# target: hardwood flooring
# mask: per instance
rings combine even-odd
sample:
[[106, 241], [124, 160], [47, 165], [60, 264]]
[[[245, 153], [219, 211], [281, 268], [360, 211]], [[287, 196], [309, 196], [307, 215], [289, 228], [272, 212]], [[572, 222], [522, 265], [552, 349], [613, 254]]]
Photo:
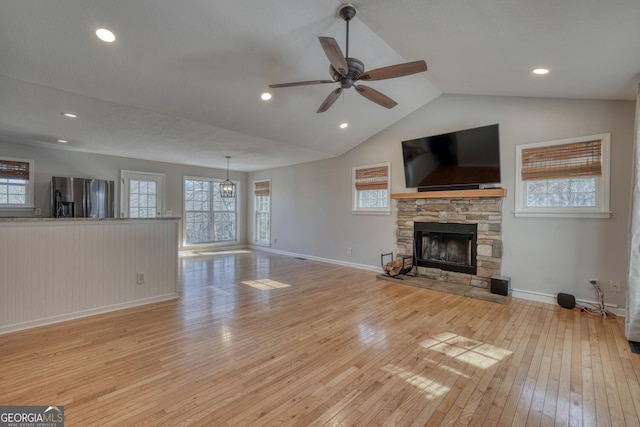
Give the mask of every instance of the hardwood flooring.
[[65, 405], [66, 426], [261, 426], [265, 425], [328, 426], [429, 426], [640, 425], [640, 356], [631, 354], [623, 333], [623, 318], [607, 320], [549, 305], [516, 299], [504, 305], [374, 279], [376, 273], [272, 254], [242, 251], [180, 258], [181, 299], [0, 336], [0, 405]]

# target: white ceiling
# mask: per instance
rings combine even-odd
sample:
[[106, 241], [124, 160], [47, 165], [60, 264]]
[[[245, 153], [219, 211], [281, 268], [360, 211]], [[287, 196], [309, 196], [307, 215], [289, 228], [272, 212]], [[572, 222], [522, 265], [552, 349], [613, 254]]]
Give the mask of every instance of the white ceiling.
[[[231, 155], [231, 170], [251, 171], [339, 156], [444, 93], [634, 100], [640, 65], [640, 1], [636, 0], [393, 0], [361, 0], [352, 4], [359, 10], [350, 27], [350, 55], [362, 60], [368, 69], [425, 58], [430, 70], [418, 75], [366, 83], [399, 102], [389, 111], [349, 90], [325, 114], [314, 113], [336, 84], [273, 89], [274, 98], [266, 104], [258, 96], [272, 83], [329, 78], [328, 63], [317, 36], [334, 36], [344, 50], [345, 24], [336, 14], [342, 2], [329, 0], [108, 0], [8, 0], [0, 2], [0, 140], [177, 163], [226, 168], [225, 155]], [[97, 27], [109, 27], [118, 37], [114, 44], [104, 44], [93, 35]], [[531, 70], [542, 65], [552, 71], [545, 77], [532, 76]], [[78, 119], [64, 119], [62, 111], [78, 113]], [[351, 123], [345, 131], [337, 127], [342, 120]], [[65, 146], [55, 142], [59, 137], [70, 141]]]

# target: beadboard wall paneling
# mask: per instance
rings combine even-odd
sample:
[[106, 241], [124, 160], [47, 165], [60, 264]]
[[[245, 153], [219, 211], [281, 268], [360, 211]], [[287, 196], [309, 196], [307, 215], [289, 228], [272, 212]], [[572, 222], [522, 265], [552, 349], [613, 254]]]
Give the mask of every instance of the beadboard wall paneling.
[[[156, 220], [58, 221], [0, 222], [0, 333], [12, 331], [96, 313], [177, 297], [178, 227], [178, 220], [164, 219]], [[138, 271], [144, 273], [145, 284], [136, 284]]]

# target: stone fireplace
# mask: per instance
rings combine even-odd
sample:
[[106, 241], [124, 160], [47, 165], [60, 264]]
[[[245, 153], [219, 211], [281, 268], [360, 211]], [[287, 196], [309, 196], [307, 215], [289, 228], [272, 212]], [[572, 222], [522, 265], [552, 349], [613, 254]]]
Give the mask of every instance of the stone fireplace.
[[400, 194], [391, 196], [397, 200], [397, 253], [413, 256], [419, 275], [428, 279], [489, 289], [491, 275], [501, 275], [502, 245], [502, 203], [505, 189], [480, 190]]

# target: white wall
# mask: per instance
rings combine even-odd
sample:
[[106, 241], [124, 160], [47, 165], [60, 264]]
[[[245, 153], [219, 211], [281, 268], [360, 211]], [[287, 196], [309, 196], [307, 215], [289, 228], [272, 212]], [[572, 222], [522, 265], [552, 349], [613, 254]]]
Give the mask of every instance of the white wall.
[[[18, 144], [0, 141], [0, 156], [34, 159], [35, 165], [35, 205], [42, 209], [42, 217], [50, 217], [50, 181], [52, 176], [63, 176], [112, 180], [116, 182], [115, 212], [119, 213], [120, 191], [119, 181], [121, 169], [165, 174], [165, 210], [172, 210], [172, 216], [183, 217], [183, 176], [207, 177], [221, 179], [226, 178], [226, 170], [176, 164], [78, 152], [70, 150]], [[247, 173], [230, 171], [229, 175], [230, 179], [239, 182], [238, 203], [238, 244], [246, 244], [246, 213]], [[33, 212], [0, 211], [0, 216], [32, 216]]]
[[[587, 280], [595, 277], [605, 284], [606, 302], [624, 307], [624, 291], [616, 294], [609, 291], [608, 280], [620, 280], [624, 285], [628, 267], [628, 227], [635, 103], [631, 102], [450, 95], [443, 95], [344, 155], [337, 158], [248, 174], [250, 186], [254, 179], [272, 178], [272, 249], [378, 267], [381, 253], [395, 249], [395, 214], [386, 217], [351, 214], [351, 167], [392, 161], [392, 192], [406, 192], [404, 181], [400, 141], [409, 139], [495, 123], [500, 123], [502, 183], [508, 194], [503, 205], [503, 241], [504, 245], [503, 274], [511, 277], [514, 289], [528, 292], [534, 299], [537, 293], [553, 295], [559, 292], [571, 293], [580, 299], [595, 300], [594, 293]], [[608, 132], [612, 135], [611, 200], [612, 217], [608, 219], [567, 219], [513, 218], [514, 199], [515, 145]], [[352, 247], [352, 255], [347, 254], [347, 247]], [[248, 241], [253, 240], [251, 227]], [[249, 198], [251, 213], [253, 199]]]

